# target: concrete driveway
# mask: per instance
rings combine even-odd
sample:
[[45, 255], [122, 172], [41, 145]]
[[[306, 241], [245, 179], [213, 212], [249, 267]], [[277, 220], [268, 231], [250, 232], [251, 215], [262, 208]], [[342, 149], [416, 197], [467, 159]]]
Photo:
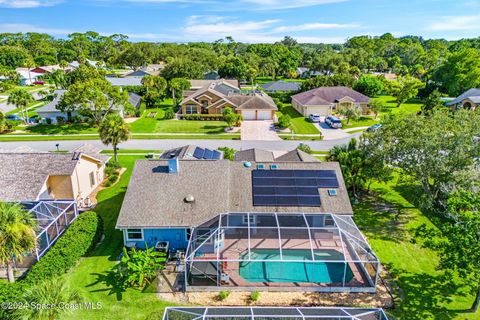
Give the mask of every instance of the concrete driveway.
[[241, 131], [241, 140], [254, 140], [271, 141], [275, 141], [282, 140], [277, 134], [274, 129], [273, 121], [269, 120], [249, 120], [242, 122]]
[[332, 140], [343, 139], [348, 137], [351, 136], [350, 134], [341, 129], [334, 129], [330, 127], [325, 123], [323, 122], [319, 122], [321, 123], [314, 123], [321, 132], [324, 138], [324, 140]]

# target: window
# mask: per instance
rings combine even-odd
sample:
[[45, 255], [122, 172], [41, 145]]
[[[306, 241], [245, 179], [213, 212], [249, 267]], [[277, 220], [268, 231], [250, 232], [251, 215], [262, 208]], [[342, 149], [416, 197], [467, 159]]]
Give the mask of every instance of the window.
[[90, 183], [91, 187], [95, 186], [95, 174], [93, 171], [89, 173], [89, 175]]
[[[244, 225], [248, 225], [248, 219], [249, 221], [250, 219], [250, 224], [252, 225], [256, 225], [256, 216], [254, 215], [249, 215], [251, 216], [245, 215], [241, 218], [243, 218], [243, 223]], [[249, 216], [249, 219], [248, 218]]]
[[201, 229], [196, 231], [196, 242], [198, 243], [202, 243], [206, 240], [205, 244], [212, 244], [214, 236], [211, 236], [212, 229]]
[[196, 105], [187, 105], [186, 108], [186, 114], [197, 114], [197, 109]]
[[190, 240], [191, 238], [192, 232], [192, 228], [187, 228], [186, 231], [186, 240]]
[[127, 241], [134, 240], [143, 240], [143, 233], [142, 229], [127, 229], [126, 232], [126, 239]]
[[206, 101], [202, 101], [203, 108], [204, 106], [205, 108], [208, 107], [208, 101], [204, 100]]

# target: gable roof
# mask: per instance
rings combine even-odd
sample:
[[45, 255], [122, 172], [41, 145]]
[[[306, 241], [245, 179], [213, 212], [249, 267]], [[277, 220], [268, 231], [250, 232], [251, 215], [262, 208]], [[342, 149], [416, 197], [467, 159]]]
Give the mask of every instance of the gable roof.
[[142, 86], [142, 82], [141, 82], [143, 77], [137, 76], [131, 76], [127, 77], [106, 77], [104, 78], [114, 86]]
[[210, 85], [215, 82], [220, 81], [226, 82], [227, 83], [238, 89], [239, 88], [239, 84], [238, 80], [232, 79], [217, 79], [213, 80], [197, 79], [193, 79], [189, 80], [191, 87], [191, 89], [199, 89]]
[[[180, 160], [178, 173], [168, 173], [166, 160], [138, 160], [135, 165], [116, 225], [117, 228], [149, 227], [190, 227], [197, 226], [224, 212], [297, 212], [314, 213], [353, 214], [351, 205], [341, 172], [339, 164], [335, 162], [278, 162], [279, 170], [334, 170], [339, 183], [336, 196], [329, 196], [326, 189], [320, 187], [319, 192], [321, 200], [321, 205], [316, 207], [270, 206], [253, 206], [252, 185], [252, 171], [255, 167], [246, 168], [242, 162], [225, 160], [211, 161]], [[186, 196], [193, 196], [194, 202], [185, 202]]]
[[248, 149], [235, 152], [235, 158], [234, 156], [235, 161], [243, 161], [264, 162], [273, 162], [274, 160], [274, 156], [273, 152], [261, 149], [253, 148], [252, 149]]
[[[471, 88], [453, 100], [447, 103], [448, 106], [455, 105], [460, 103], [466, 99], [470, 99], [471, 100], [475, 103], [477, 103], [476, 101], [480, 100], [480, 88]], [[478, 102], [479, 104], [480, 102], [480, 101]]]
[[133, 107], [138, 108], [141, 102], [141, 96], [133, 92], [128, 92], [129, 100], [129, 102]]
[[275, 160], [278, 161], [284, 161], [288, 162], [292, 161], [297, 162], [297, 161], [302, 162], [319, 162], [319, 160], [318, 159], [303, 151], [298, 149], [293, 149], [295, 150], [290, 151], [283, 155], [276, 158]]
[[296, 91], [300, 90], [301, 84], [302, 83], [296, 82], [275, 81], [271, 81], [260, 86], [267, 91]]
[[291, 96], [293, 100], [304, 106], [308, 106], [329, 105], [337, 102], [343, 98], [350, 97], [354, 102], [361, 103], [368, 103], [370, 98], [348, 87], [340, 86], [334, 87], [321, 87], [317, 88]]
[[272, 98], [266, 94], [261, 92], [254, 92], [256, 93], [242, 94], [232, 94], [228, 95], [228, 99], [233, 103], [237, 110], [253, 110], [259, 109], [266, 110], [278, 110], [278, 109]]

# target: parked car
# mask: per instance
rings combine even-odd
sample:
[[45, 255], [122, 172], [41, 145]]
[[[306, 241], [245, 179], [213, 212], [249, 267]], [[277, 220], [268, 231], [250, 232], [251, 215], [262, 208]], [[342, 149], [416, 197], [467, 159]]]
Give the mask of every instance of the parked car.
[[19, 116], [14, 114], [11, 114], [6, 116], [6, 120], [14, 120], [12, 121], [19, 120], [23, 120], [23, 118]]
[[320, 122], [320, 116], [317, 114], [310, 114], [308, 119], [309, 119], [310, 122], [316, 123]]
[[327, 116], [325, 119], [325, 123], [331, 127], [332, 128], [336, 128], [334, 129], [340, 128], [342, 127], [342, 123], [340, 119], [334, 116]]
[[33, 85], [43, 85], [46, 83], [43, 81], [37, 81], [33, 82]]
[[380, 124], [375, 124], [373, 125], [369, 127], [368, 127], [366, 131], [368, 132], [372, 132], [377, 130], [381, 128], [383, 126]]

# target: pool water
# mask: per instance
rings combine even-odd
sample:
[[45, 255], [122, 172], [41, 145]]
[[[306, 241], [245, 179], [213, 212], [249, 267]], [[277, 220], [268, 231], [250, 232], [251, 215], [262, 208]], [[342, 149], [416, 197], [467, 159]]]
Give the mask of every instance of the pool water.
[[[311, 262], [311, 250], [297, 249], [283, 249], [282, 254], [284, 260], [297, 260], [296, 262], [280, 261], [245, 261], [240, 263], [240, 276], [249, 282], [286, 282], [309, 283], [342, 283], [346, 264], [337, 262]], [[280, 260], [280, 255], [279, 250], [269, 249], [257, 249], [251, 251], [251, 260]], [[339, 260], [343, 259], [343, 255], [337, 250], [314, 250], [313, 252], [316, 260]], [[349, 265], [347, 264], [345, 280], [347, 282], [353, 279], [353, 273]], [[241, 253], [241, 259], [248, 259], [248, 252]], [[305, 260], [303, 263], [298, 260]]]

